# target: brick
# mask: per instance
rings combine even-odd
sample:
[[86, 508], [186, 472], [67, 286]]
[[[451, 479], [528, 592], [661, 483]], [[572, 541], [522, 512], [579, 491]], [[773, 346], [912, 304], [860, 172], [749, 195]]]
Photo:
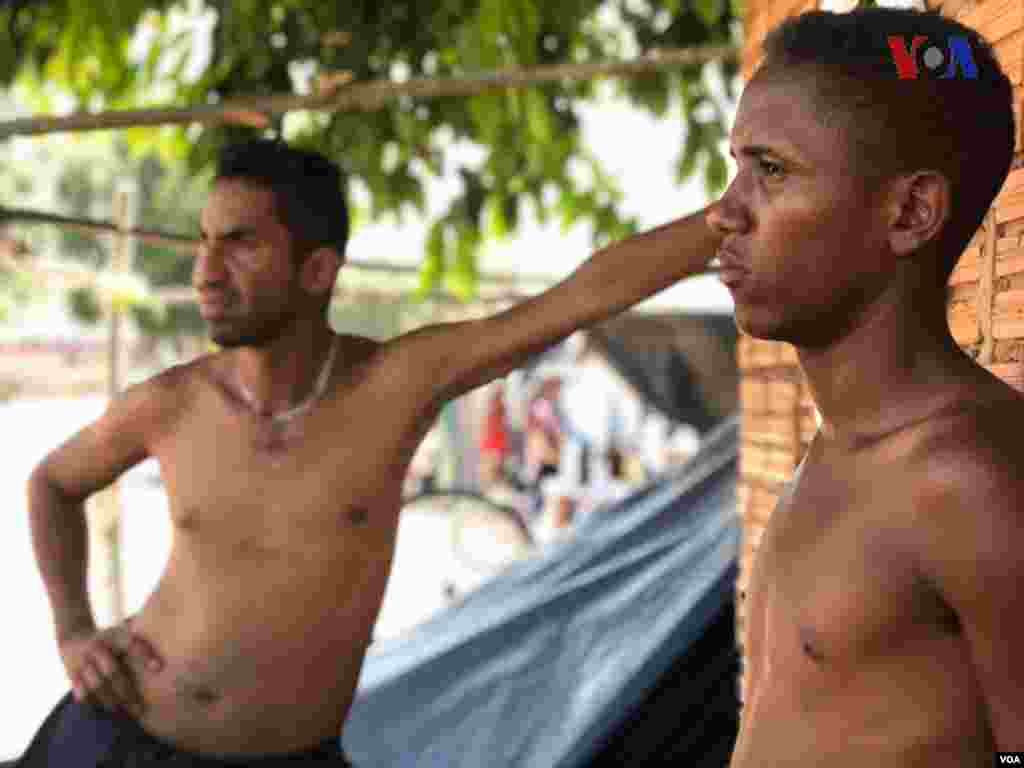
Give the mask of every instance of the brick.
[[[1024, 204], [1024, 188], [1019, 188], [1011, 191], [1002, 191], [996, 198], [994, 203], [997, 207], [1001, 206], [1005, 207], [1012, 206], [1016, 206]], [[983, 236], [979, 238], [978, 233], [984, 232], [979, 227], [976, 237], [979, 241], [983, 239]]]
[[1024, 190], [1024, 167], [1013, 171], [1008, 175], [1000, 192], [999, 197], [1011, 194], [1014, 192]]
[[958, 19], [962, 15], [966, 13], [973, 8], [975, 4], [969, 0], [945, 0], [941, 4], [940, 10], [942, 14], [950, 18]]
[[1013, 85], [1020, 85], [1024, 79], [1024, 28], [1018, 28], [994, 46], [997, 59]]
[[741, 371], [746, 369], [749, 364], [749, 337], [742, 335], [740, 335], [737, 340], [736, 358], [738, 367]]
[[1021, 152], [1024, 147], [1024, 101], [1018, 92], [1018, 88], [1015, 87], [1013, 97], [1013, 110], [1015, 118], [1015, 129], [1016, 133], [1015, 142], [1015, 154]]
[[997, 277], [1001, 277], [1024, 272], [1024, 247], [1018, 246], [1016, 249], [997, 255], [996, 270]]
[[960, 303], [949, 307], [947, 313], [951, 334], [959, 345], [976, 343], [980, 337], [977, 319], [977, 314], [972, 304]]
[[1019, 339], [1024, 338], [1024, 317], [1013, 316], [1013, 317], [993, 318], [993, 338], [998, 340], [1011, 339]]
[[995, 208], [997, 223], [1001, 224], [1005, 222], [1014, 221], [1024, 218], [1024, 197], [1018, 201], [1011, 204], [996, 203]]
[[1008, 251], [1014, 250], [1018, 248], [1022, 245], [1021, 238], [1015, 235], [1016, 236], [1006, 236], [1000, 237], [997, 241], [996, 250], [997, 254], [1002, 254]]
[[799, 384], [791, 380], [776, 379], [767, 382], [767, 391], [768, 397], [767, 406], [770, 411], [790, 414], [799, 404]]
[[1016, 362], [1014, 363], [1003, 363], [987, 366], [988, 370], [1019, 391], [1024, 392], [1024, 363]]
[[778, 354], [777, 343], [768, 341], [756, 340], [752, 348], [751, 362], [756, 367], [766, 367], [778, 365]]
[[978, 281], [955, 284], [950, 284], [948, 292], [948, 302], [950, 309], [960, 304], [967, 304], [976, 305], [979, 283]]
[[796, 466], [797, 451], [792, 449], [766, 447], [755, 443], [743, 439], [740, 460], [740, 474], [771, 481], [784, 482], [790, 478]]
[[753, 533], [763, 530], [770, 520], [775, 505], [751, 505], [746, 511], [743, 518], [744, 524], [747, 530]]
[[1000, 292], [995, 296], [992, 327], [994, 339], [1009, 339], [1024, 338], [1024, 288]]
[[741, 407], [744, 413], [768, 410], [768, 393], [767, 382], [761, 379], [750, 376], [743, 376], [739, 385]]
[[798, 447], [799, 437], [797, 431], [798, 423], [792, 414], [777, 415], [770, 414], [744, 414], [742, 430], [744, 441], [756, 441], [760, 443], [769, 443], [794, 450]]
[[1019, 221], [1010, 222], [1004, 225], [1002, 229], [1003, 234], [1007, 236], [1019, 236], [1024, 235], [1024, 220], [1017, 220]]
[[799, 364], [799, 358], [795, 347], [790, 344], [775, 342], [780, 345], [779, 356], [779, 361], [784, 364], [798, 366]]
[[951, 274], [948, 285], [954, 286], [972, 282], [976, 282], [979, 278], [979, 267], [977, 262], [964, 265], [958, 265]]
[[958, 18], [961, 23], [976, 30], [991, 43], [995, 43], [1006, 38], [1024, 26], [1024, 9], [1020, 0], [985, 0]]
[[818, 428], [817, 421], [813, 411], [800, 415], [799, 424], [801, 443], [805, 442], [811, 438], [817, 432]]

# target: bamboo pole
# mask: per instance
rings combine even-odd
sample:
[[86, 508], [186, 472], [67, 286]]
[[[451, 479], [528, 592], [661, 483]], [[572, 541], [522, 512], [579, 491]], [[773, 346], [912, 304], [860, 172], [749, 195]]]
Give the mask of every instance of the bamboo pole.
[[157, 108], [24, 118], [0, 122], [0, 140], [19, 135], [37, 135], [61, 132], [103, 130], [145, 126], [215, 123], [240, 123], [265, 125], [269, 118], [295, 111], [356, 112], [375, 111], [400, 98], [425, 99], [473, 96], [496, 90], [523, 88], [545, 83], [562, 83], [606, 77], [634, 77], [648, 75], [676, 67], [736, 58], [738, 51], [734, 45], [653, 50], [633, 60], [576, 63], [501, 69], [479, 75], [441, 79], [431, 78], [413, 78], [405, 81], [379, 80], [353, 83], [307, 95], [281, 94], [258, 98], [237, 99], [218, 105], [201, 105], [184, 108]]
[[[193, 254], [199, 243], [198, 239], [183, 235], [167, 233], [155, 230], [132, 227], [120, 231], [115, 222], [66, 216], [40, 211], [0, 207], [0, 221], [34, 224], [48, 224], [89, 236], [110, 234], [125, 237], [158, 246], [167, 247], [186, 254]], [[522, 284], [527, 283], [551, 285], [560, 279], [542, 274], [489, 272], [480, 274], [477, 278], [484, 283]], [[363, 271], [373, 271], [400, 274], [419, 274], [420, 266], [392, 262], [352, 259], [345, 262], [345, 268]]]
[[[108, 623], [120, 623], [125, 616], [123, 571], [122, 564], [122, 502], [120, 481], [116, 480], [97, 496], [90, 528], [95, 530], [94, 539], [97, 544], [98, 565], [101, 571], [100, 598]], [[136, 195], [130, 186], [123, 184], [115, 191], [113, 208], [118, 235], [114, 240], [111, 255], [111, 271], [116, 277], [132, 273], [134, 240], [128, 233], [132, 229], [133, 207], [136, 203]], [[123, 381], [123, 343], [123, 311], [111, 301], [109, 307], [108, 366], [108, 396], [112, 400], [121, 392]]]
[[47, 212], [25, 209], [0, 207], [0, 221], [5, 223], [14, 222], [33, 224], [48, 224], [89, 236], [108, 234], [135, 240], [149, 244], [173, 249], [185, 253], [191, 253], [197, 245], [197, 240], [187, 236], [133, 227], [119, 228], [116, 222], [78, 217], [71, 217]]

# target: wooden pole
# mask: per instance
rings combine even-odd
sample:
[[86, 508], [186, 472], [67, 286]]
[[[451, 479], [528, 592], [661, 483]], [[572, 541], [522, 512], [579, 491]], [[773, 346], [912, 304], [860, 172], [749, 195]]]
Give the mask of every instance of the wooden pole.
[[[132, 227], [120, 230], [115, 222], [77, 217], [70, 217], [41, 211], [0, 207], [0, 221], [33, 224], [48, 224], [89, 236], [110, 234], [154, 245], [167, 247], [189, 255], [193, 254], [199, 243], [197, 239], [188, 236], [147, 229]], [[420, 266], [382, 261], [352, 259], [346, 261], [344, 269], [402, 274], [419, 274]], [[478, 279], [483, 283], [528, 284], [553, 285], [559, 279], [546, 275], [539, 275], [491, 272], [479, 274]]]
[[213, 123], [244, 123], [258, 126], [267, 124], [270, 118], [291, 112], [304, 110], [329, 112], [376, 111], [401, 98], [432, 99], [447, 97], [468, 97], [496, 90], [523, 88], [545, 83], [562, 83], [606, 77], [638, 77], [682, 66], [736, 58], [738, 49], [731, 45], [653, 50], [633, 60], [591, 62], [502, 69], [474, 76], [441, 79], [429, 78], [413, 78], [403, 82], [384, 80], [351, 83], [309, 95], [284, 94], [260, 98], [240, 99], [218, 105], [203, 105], [186, 108], [157, 108], [26, 118], [0, 122], [0, 139], [21, 135], [38, 135], [58, 132], [104, 130], [143, 126]]
[[[110, 622], [119, 623], [125, 616], [122, 558], [122, 509], [120, 480], [116, 481], [100, 495], [96, 519], [99, 549], [98, 557], [103, 576], [102, 596]], [[131, 274], [133, 267], [133, 251], [136, 241], [131, 235], [136, 197], [133, 185], [122, 183], [115, 192], [113, 207], [118, 234], [114, 239], [111, 257], [111, 273], [115, 280]], [[113, 300], [109, 300], [108, 395], [112, 401], [122, 390], [124, 359], [123, 341], [124, 325], [123, 311]]]

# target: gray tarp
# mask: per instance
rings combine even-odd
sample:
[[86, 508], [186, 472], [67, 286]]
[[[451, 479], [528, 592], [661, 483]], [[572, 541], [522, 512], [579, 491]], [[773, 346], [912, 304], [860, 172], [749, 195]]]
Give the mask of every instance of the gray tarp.
[[357, 698], [345, 728], [344, 745], [358, 768], [581, 768], [593, 760], [677, 660], [689, 650], [732, 599], [740, 532], [735, 513], [737, 426], [735, 417], [713, 431], [688, 467], [582, 524], [577, 536], [513, 566], [460, 603], [399, 638], [374, 645], [366, 659]]

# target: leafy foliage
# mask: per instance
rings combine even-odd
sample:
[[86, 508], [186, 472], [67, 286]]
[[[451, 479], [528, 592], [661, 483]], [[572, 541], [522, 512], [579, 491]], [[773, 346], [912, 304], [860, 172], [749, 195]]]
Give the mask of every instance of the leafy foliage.
[[[71, 93], [80, 108], [141, 106], [151, 100], [189, 105], [304, 90], [315, 75], [347, 70], [358, 80], [472, 75], [497, 68], [561, 63], [634, 55], [638, 50], [732, 43], [738, 10], [731, 0], [357, 0], [329, 4], [318, 0], [208, 0], [204, 10], [211, 22], [209, 61], [195, 68], [193, 34], [182, 22], [183, 10], [171, 3], [134, 0], [14, 0], [0, 9], [0, 82], [28, 85], [37, 110], [53, 108], [53, 83]], [[293, 142], [331, 155], [368, 192], [370, 219], [426, 211], [425, 186], [430, 177], [453, 176], [461, 180], [461, 192], [431, 224], [420, 279], [424, 292], [440, 285], [469, 296], [475, 286], [479, 248], [486, 239], [503, 238], [516, 231], [526, 204], [543, 220], [554, 214], [567, 227], [583, 220], [592, 224], [596, 244], [631, 233], [637, 222], [620, 214], [621, 192], [581, 142], [578, 106], [598, 94], [594, 82], [577, 82], [418, 102], [403, 98], [375, 113], [295, 114], [273, 126]], [[723, 189], [727, 168], [718, 146], [725, 135], [723, 107], [711, 93], [706, 66], [695, 66], [617, 82], [616, 91], [636, 105], [660, 117], [681, 109], [687, 129], [675, 166], [680, 182], [702, 169], [710, 195]], [[142, 198], [161, 206], [160, 221], [165, 228], [195, 213], [181, 202], [185, 176], [154, 171], [178, 164], [190, 174], [209, 169], [217, 149], [229, 140], [253, 135], [254, 129], [233, 125], [201, 128], [129, 129], [122, 136], [138, 157], [151, 157], [153, 182]], [[143, 248], [138, 261], [156, 284], [186, 280], [180, 260]], [[458, 159], [452, 148], [467, 141], [483, 149], [472, 162]], [[728, 60], [720, 69], [729, 97], [738, 65]], [[151, 326], [183, 320], [172, 311], [164, 320], [146, 319]], [[573, 174], [580, 165], [591, 172]]]

